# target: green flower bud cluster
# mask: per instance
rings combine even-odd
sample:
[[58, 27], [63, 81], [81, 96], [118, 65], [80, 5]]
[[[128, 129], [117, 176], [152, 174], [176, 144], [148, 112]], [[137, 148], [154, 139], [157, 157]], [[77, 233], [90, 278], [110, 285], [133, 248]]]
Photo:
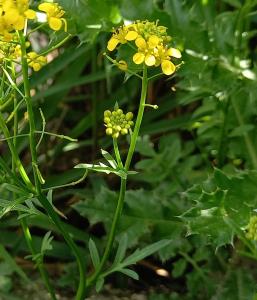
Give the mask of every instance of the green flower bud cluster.
[[250, 219], [250, 220], [246, 228], [247, 232], [246, 231], [246, 236], [248, 239], [257, 241], [257, 216], [252, 216]]
[[157, 22], [142, 21], [138, 21], [137, 20], [136, 25], [141, 36], [143, 36], [147, 41], [150, 36], [154, 35], [158, 37], [165, 43], [166, 43], [170, 42], [171, 38], [171, 37], [167, 35], [167, 27], [162, 26], [158, 26]]
[[123, 113], [122, 109], [115, 109], [114, 111], [106, 110], [104, 113], [104, 121], [106, 128], [106, 135], [110, 135], [114, 138], [118, 138], [120, 134], [124, 135], [128, 134], [129, 129], [134, 125], [134, 122], [132, 121], [133, 117], [133, 113], [129, 112], [125, 114]]

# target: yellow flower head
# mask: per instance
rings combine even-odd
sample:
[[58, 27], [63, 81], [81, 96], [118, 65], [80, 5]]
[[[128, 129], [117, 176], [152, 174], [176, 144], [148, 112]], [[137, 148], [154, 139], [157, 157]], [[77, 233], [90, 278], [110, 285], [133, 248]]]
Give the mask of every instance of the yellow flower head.
[[9, 38], [10, 40], [10, 32], [14, 31], [15, 30], [23, 30], [24, 28], [26, 19], [33, 19], [37, 16], [33, 10], [29, 9], [29, 1], [27, 0], [1, 0], [0, 3], [0, 35], [1, 35], [8, 40]]
[[252, 216], [250, 219], [250, 220], [246, 228], [247, 232], [246, 230], [246, 236], [248, 239], [257, 241], [257, 216]]
[[167, 44], [171, 41], [171, 37], [167, 35], [167, 28], [163, 26], [158, 26], [157, 21], [156, 23], [152, 22], [144, 21], [142, 22], [138, 21], [130, 25], [124, 26], [117, 29], [113, 34], [107, 45], [107, 49], [111, 51], [115, 50], [120, 44], [132, 43], [131, 47], [136, 48], [136, 52], [133, 56], [132, 59], [135, 64], [138, 65], [144, 64], [149, 67], [154, 66], [156, 67], [161, 66], [162, 72], [167, 75], [170, 75], [174, 73], [176, 69], [176, 67], [171, 60], [172, 57], [177, 58], [181, 58], [181, 54], [179, 50], [175, 48], [170, 48]]
[[104, 113], [104, 120], [106, 128], [106, 135], [110, 135], [114, 138], [118, 138], [120, 134], [124, 135], [128, 134], [129, 129], [133, 126], [134, 122], [132, 121], [133, 117], [133, 113], [131, 112], [124, 114], [122, 110], [120, 109], [115, 109], [114, 111], [106, 110]]
[[47, 58], [43, 56], [38, 55], [36, 52], [30, 52], [27, 54], [27, 58], [28, 64], [33, 70], [37, 72], [38, 71], [44, 66], [47, 64]]
[[49, 25], [50, 28], [56, 31], [57, 31], [61, 30], [64, 25], [64, 30], [67, 31], [67, 23], [65, 18], [63, 18], [63, 16], [65, 13], [65, 12], [59, 4], [55, 3], [41, 3], [38, 8], [42, 11], [46, 13], [47, 17], [47, 21]]

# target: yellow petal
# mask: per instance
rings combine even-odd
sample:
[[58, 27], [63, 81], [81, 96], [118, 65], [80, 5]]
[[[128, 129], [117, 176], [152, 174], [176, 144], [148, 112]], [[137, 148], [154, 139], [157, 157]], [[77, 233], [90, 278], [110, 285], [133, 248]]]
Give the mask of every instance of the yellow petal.
[[138, 53], [134, 54], [133, 58], [133, 62], [136, 64], [141, 64], [143, 63], [145, 59], [145, 55], [142, 53]]
[[180, 51], [178, 49], [174, 48], [169, 48], [167, 52], [168, 55], [176, 58], [181, 58], [181, 56], [182, 56]]
[[34, 63], [33, 66], [33, 70], [37, 72], [38, 71], [41, 69], [41, 65], [38, 63]]
[[24, 13], [27, 19], [35, 19], [36, 15], [35, 11], [34, 11], [30, 9], [26, 10], [28, 11], [24, 11], [26, 12]]
[[126, 40], [131, 41], [136, 39], [138, 35], [139, 34], [135, 31], [130, 31], [126, 34], [125, 38]]
[[153, 66], [155, 64], [156, 60], [154, 55], [146, 55], [145, 60], [145, 64], [148, 66]]
[[138, 37], [135, 41], [136, 46], [141, 49], [145, 49], [147, 46], [145, 39], [141, 37]]
[[25, 24], [25, 19], [24, 17], [20, 15], [18, 18], [18, 19], [15, 20], [15, 22], [13, 22], [13, 25], [14, 29], [18, 30], [22, 30], [24, 28]]
[[119, 43], [119, 40], [115, 38], [112, 37], [108, 42], [107, 47], [108, 50], [111, 51], [115, 50], [115, 49]]
[[150, 36], [148, 40], [148, 44], [150, 48], [154, 48], [159, 44], [160, 40], [156, 35], [151, 35], [153, 36]]
[[168, 60], [163, 60], [161, 64], [161, 66], [162, 70], [165, 75], [170, 75], [174, 73], [176, 69], [175, 65], [170, 61]]
[[50, 17], [49, 20], [49, 24], [50, 28], [56, 31], [60, 30], [62, 26], [62, 24], [63, 24], [61, 19], [52, 17]]
[[39, 5], [38, 8], [38, 9], [47, 13], [51, 13], [50, 14], [54, 12], [54, 5], [51, 3], [43, 3]]

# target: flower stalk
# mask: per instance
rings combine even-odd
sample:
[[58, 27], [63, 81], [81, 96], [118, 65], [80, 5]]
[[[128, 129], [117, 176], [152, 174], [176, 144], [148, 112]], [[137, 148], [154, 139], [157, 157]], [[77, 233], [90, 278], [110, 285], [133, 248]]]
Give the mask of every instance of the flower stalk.
[[32, 105], [32, 101], [30, 93], [30, 85], [28, 77], [28, 63], [26, 57], [26, 49], [25, 38], [23, 33], [19, 32], [19, 37], [20, 39], [22, 56], [21, 58], [22, 68], [23, 80], [27, 110], [28, 114], [28, 120], [30, 129], [29, 134], [29, 139], [33, 172], [36, 192], [38, 198], [41, 203], [55, 224], [62, 234], [68, 245], [71, 249], [77, 261], [79, 269], [80, 278], [79, 285], [76, 296], [75, 300], [82, 300], [85, 295], [85, 273], [84, 262], [78, 249], [76, 245], [70, 236], [63, 227], [59, 217], [48, 200], [45, 195], [43, 195], [41, 186], [36, 147], [36, 143], [35, 134], [36, 132], [34, 114]]

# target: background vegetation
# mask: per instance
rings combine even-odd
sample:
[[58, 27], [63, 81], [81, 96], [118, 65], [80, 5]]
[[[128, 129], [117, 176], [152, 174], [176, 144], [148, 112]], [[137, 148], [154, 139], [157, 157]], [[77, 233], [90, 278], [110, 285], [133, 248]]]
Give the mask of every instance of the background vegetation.
[[[256, 242], [247, 240], [244, 230], [257, 209], [257, 126], [256, 28], [257, 20], [257, 0], [203, 0], [199, 1], [179, 0], [104, 0], [59, 0], [67, 12], [69, 32], [75, 35], [63, 48], [50, 54], [51, 62], [39, 72], [32, 75], [33, 101], [38, 117], [37, 129], [43, 127], [38, 108], [44, 111], [48, 131], [64, 134], [78, 139], [78, 143], [45, 136], [40, 148], [40, 168], [46, 181], [45, 188], [78, 181], [83, 175], [83, 171], [72, 167], [81, 162], [97, 162], [101, 157], [99, 149], [111, 149], [110, 139], [106, 137], [103, 125], [103, 111], [113, 107], [116, 101], [129, 111], [134, 111], [139, 99], [140, 83], [137, 78], [125, 78], [123, 73], [110, 65], [103, 55], [112, 28], [125, 20], [159, 20], [160, 24], [166, 26], [176, 45], [182, 52], [184, 63], [175, 76], [158, 78], [152, 82], [148, 92], [148, 102], [159, 106], [158, 110], [147, 109], [145, 116], [133, 168], [140, 173], [132, 177], [126, 197], [123, 216], [119, 226], [117, 240], [126, 232], [129, 252], [161, 239], [170, 239], [171, 243], [152, 257], [134, 266], [140, 276], [140, 282], [131, 281], [119, 274], [115, 274], [108, 279], [112, 286], [139, 291], [145, 290], [149, 299], [234, 299], [255, 299], [257, 291], [256, 263], [257, 253]], [[54, 204], [66, 218], [64, 222], [83, 252], [87, 253], [89, 237], [93, 238], [99, 249], [103, 248], [117, 199], [118, 182], [115, 177], [90, 173], [84, 181], [74, 186], [53, 191]], [[26, 279], [24, 272], [33, 272], [32, 262], [23, 258], [29, 253], [16, 216], [8, 213], [0, 221], [1, 232], [0, 237], [0, 299], [15, 299], [15, 294]], [[47, 265], [61, 293], [67, 297], [76, 285], [77, 275], [73, 257], [56, 230], [45, 216], [32, 215], [28, 220], [38, 249], [46, 232], [51, 230], [54, 237], [51, 250], [45, 252]], [[33, 48], [40, 49], [44, 47], [44, 41], [49, 38], [53, 44], [62, 39], [61, 34], [50, 35], [46, 30], [33, 36]], [[19, 138], [18, 143], [19, 152], [24, 162], [29, 162], [26, 138]], [[0, 150], [2, 158], [8, 163], [12, 163], [3, 141]], [[168, 271], [167, 277], [159, 276], [156, 272], [160, 268]], [[22, 134], [27, 132], [26, 117], [20, 126]], [[121, 149], [126, 149], [126, 139], [121, 141]], [[0, 190], [2, 198], [6, 190], [3, 184]], [[12, 108], [0, 107], [4, 111], [8, 112]], [[24, 114], [25, 106], [18, 113]], [[89, 264], [91, 257], [85, 257]]]

